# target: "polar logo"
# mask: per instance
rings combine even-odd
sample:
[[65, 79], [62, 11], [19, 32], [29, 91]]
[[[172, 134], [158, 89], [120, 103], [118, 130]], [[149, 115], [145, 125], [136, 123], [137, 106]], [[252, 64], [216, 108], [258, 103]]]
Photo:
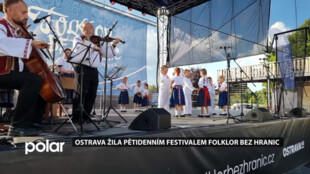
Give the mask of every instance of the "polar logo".
[[41, 142], [34, 144], [36, 143], [30, 142], [26, 142], [25, 145], [25, 155], [28, 155], [30, 153], [35, 152], [35, 151], [40, 153], [45, 152], [50, 152], [54, 153], [59, 152], [63, 152], [63, 147], [65, 143], [66, 142], [51, 142], [51, 144], [49, 140], [44, 141], [46, 142]]

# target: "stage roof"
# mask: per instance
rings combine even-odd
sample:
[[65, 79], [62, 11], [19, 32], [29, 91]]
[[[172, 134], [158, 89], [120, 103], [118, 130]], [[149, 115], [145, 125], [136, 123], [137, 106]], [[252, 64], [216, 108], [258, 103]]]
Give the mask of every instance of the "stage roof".
[[155, 16], [157, 15], [157, 10], [162, 7], [166, 7], [170, 12], [171, 16], [172, 15], [178, 14], [186, 10], [199, 5], [210, 0], [114, 0], [115, 2], [137, 10], [146, 13], [150, 15]]

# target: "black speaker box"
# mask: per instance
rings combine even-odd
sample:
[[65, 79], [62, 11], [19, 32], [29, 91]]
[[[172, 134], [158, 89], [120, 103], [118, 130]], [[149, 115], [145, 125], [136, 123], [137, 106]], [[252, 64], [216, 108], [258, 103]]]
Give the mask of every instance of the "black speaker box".
[[144, 130], [149, 131], [156, 130], [167, 129], [171, 128], [171, 114], [167, 111], [165, 109], [159, 108], [151, 108], [149, 109], [148, 109], [137, 116], [130, 125], [129, 128], [133, 130]]
[[288, 116], [293, 117], [305, 117], [307, 113], [306, 110], [300, 107], [295, 107], [297, 108], [293, 108], [293, 109], [289, 111]]
[[270, 120], [270, 114], [269, 110], [268, 110], [265, 108], [260, 107], [258, 108], [252, 109], [252, 110], [248, 112], [245, 116], [245, 119], [249, 121], [258, 121], [262, 122], [265, 121]]

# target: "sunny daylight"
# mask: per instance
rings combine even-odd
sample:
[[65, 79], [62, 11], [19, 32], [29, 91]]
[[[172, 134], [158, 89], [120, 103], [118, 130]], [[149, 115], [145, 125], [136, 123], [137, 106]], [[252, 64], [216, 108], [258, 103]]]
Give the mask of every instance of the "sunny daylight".
[[310, 0], [0, 0], [0, 172], [4, 174], [37, 173], [52, 174], [83, 173], [98, 174], [248, 174], [310, 174]]

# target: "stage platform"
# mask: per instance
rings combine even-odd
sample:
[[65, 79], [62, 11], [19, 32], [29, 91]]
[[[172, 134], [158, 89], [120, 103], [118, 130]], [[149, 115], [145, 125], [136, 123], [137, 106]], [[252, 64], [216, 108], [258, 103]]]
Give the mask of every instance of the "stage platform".
[[[247, 173], [282, 173], [303, 165], [310, 161], [310, 117], [299, 118], [277, 119], [266, 122], [255, 122], [235, 123], [231, 119], [227, 125], [225, 116], [214, 116], [210, 118], [199, 118], [196, 116], [181, 118], [172, 117], [172, 128], [168, 130], [154, 131], [137, 131], [128, 129], [129, 125], [138, 113], [131, 111], [122, 114], [128, 122], [117, 124], [112, 128], [102, 121], [99, 125], [100, 129], [99, 131], [90, 123], [84, 125], [84, 134], [76, 134], [70, 123], [68, 123], [55, 134], [54, 130], [64, 119], [57, 119], [54, 125], [45, 124], [43, 136], [36, 138], [40, 141], [48, 140], [56, 142], [65, 142], [64, 152], [60, 153], [36, 153], [25, 155], [25, 150], [24, 143], [17, 144], [17, 148], [13, 148], [8, 145], [4, 145], [0, 146], [0, 171], [7, 173], [22, 173], [26, 170], [33, 173], [110, 173], [170, 173], [187, 173], [220, 174], [220, 173], [253, 160], [266, 157], [272, 159], [269, 164], [251, 169]], [[181, 138], [204, 137], [214, 138], [233, 137], [247, 138], [280, 137], [284, 137], [284, 147], [171, 147], [72, 147], [72, 139], [77, 137], [100, 138], [110, 137], [114, 138], [129, 137], [172, 137]], [[301, 142], [303, 143], [304, 148], [297, 152], [287, 157], [282, 156], [284, 149]], [[110, 120], [121, 121], [121, 118], [112, 113], [109, 117]], [[232, 115], [238, 115], [238, 111], [232, 111]], [[76, 125], [79, 131], [79, 125]]]
[[[44, 132], [43, 136], [50, 139], [55, 137], [55, 139], [63, 138], [71, 140], [72, 137], [78, 137], [83, 136], [81, 137], [95, 136], [93, 137], [100, 136], [107, 136], [111, 137], [111, 136], [143, 134], [152, 132], [138, 131], [128, 129], [128, 127], [131, 123], [139, 114], [139, 112], [136, 112], [132, 109], [128, 109], [125, 113], [118, 111], [126, 119], [127, 123], [126, 123], [118, 116], [112, 111], [107, 120], [120, 121], [120, 124], [113, 124], [113, 127], [111, 128], [104, 122], [98, 122], [100, 114], [93, 118], [95, 122], [100, 128], [99, 132], [95, 127], [95, 126], [90, 123], [83, 125], [84, 129], [84, 133], [82, 134], [75, 132], [72, 126], [69, 122], [63, 127], [58, 130], [60, 131], [54, 132], [54, 131], [67, 117], [63, 117], [54, 119], [55, 124], [50, 124], [44, 123]], [[196, 116], [200, 111], [196, 108], [193, 112], [193, 116], [189, 117], [171, 117], [172, 128], [169, 131], [183, 128], [206, 127], [210, 127], [218, 125], [226, 125], [227, 120], [225, 116], [221, 116], [217, 115], [209, 118], [200, 118]], [[231, 114], [235, 115], [241, 114], [239, 110], [233, 110]], [[80, 131], [80, 124], [75, 124], [78, 131]], [[229, 119], [229, 124], [235, 124], [235, 122]], [[6, 133], [3, 133], [0, 137], [4, 137]], [[96, 113], [100, 113], [99, 109]], [[221, 111], [217, 110], [217, 114]], [[172, 109], [170, 112], [173, 113]]]

